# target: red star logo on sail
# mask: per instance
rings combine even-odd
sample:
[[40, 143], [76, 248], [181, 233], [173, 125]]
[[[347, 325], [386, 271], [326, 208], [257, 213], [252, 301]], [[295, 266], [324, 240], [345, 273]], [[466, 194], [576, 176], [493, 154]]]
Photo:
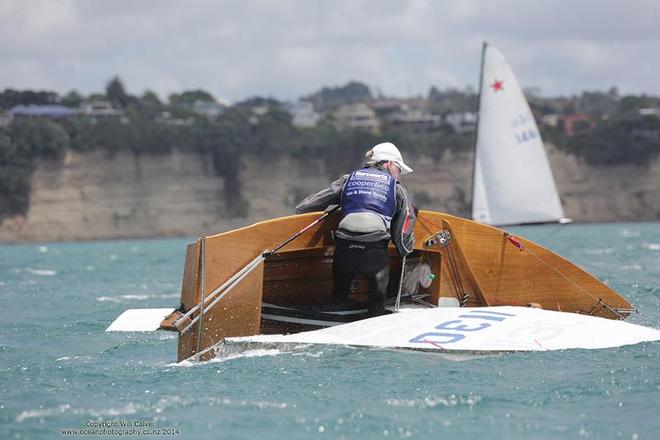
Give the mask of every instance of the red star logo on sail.
[[503, 90], [503, 80], [499, 80], [495, 79], [495, 80], [491, 86], [493, 88], [494, 92], [497, 92]]

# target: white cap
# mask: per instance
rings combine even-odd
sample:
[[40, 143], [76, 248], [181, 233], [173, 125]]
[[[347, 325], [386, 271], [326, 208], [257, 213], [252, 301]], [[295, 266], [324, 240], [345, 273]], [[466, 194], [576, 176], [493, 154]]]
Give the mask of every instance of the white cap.
[[390, 161], [395, 162], [400, 169], [402, 175], [410, 173], [414, 170], [404, 163], [400, 152], [394, 144], [389, 142], [385, 142], [377, 145], [372, 148], [373, 155], [369, 159], [377, 162], [384, 161]]

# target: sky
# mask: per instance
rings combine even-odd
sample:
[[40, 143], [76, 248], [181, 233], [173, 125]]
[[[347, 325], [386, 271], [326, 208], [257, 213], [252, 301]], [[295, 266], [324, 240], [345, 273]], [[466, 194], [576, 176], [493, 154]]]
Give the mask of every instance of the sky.
[[500, 49], [510, 61], [523, 87], [539, 87], [543, 96], [567, 95], [617, 86], [621, 93], [660, 95], [660, 1], [558, 0], [454, 0], [149, 0], [0, 0], [0, 88], [53, 90], [62, 94], [74, 89], [86, 94], [103, 91], [108, 80], [117, 74], [131, 94], [142, 94], [147, 88], [162, 96], [198, 88], [233, 102], [255, 96], [268, 96], [289, 101], [327, 86], [340, 86], [354, 79], [370, 86], [373, 92], [391, 96], [426, 95], [431, 86], [442, 88], [477, 88], [481, 46], [484, 39]]

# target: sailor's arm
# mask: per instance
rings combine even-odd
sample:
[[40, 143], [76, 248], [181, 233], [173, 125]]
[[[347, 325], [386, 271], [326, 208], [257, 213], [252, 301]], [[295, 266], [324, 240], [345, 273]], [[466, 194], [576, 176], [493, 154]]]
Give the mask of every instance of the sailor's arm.
[[391, 225], [391, 231], [392, 239], [400, 255], [403, 256], [410, 254], [413, 249], [415, 241], [414, 232], [414, 226], [416, 219], [415, 209], [405, 189], [401, 184], [397, 184], [396, 189], [397, 203], [397, 207], [395, 215], [392, 220]]
[[308, 212], [323, 211], [329, 206], [339, 204], [341, 191], [349, 175], [347, 174], [333, 182], [329, 187], [324, 189], [317, 193], [308, 196], [295, 207], [295, 212], [299, 214]]

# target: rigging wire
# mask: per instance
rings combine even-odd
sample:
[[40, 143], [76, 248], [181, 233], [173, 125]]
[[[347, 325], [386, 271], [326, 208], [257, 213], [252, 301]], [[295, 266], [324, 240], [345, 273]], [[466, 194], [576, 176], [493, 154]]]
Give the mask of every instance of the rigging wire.
[[464, 292], [459, 268], [454, 255], [451, 249], [452, 245], [451, 243], [441, 250], [445, 252], [447, 257], [448, 263], [450, 270], [452, 281], [455, 291], [456, 297], [459, 302], [459, 304], [463, 304], [462, 297]]
[[[468, 296], [464, 289], [463, 283], [457, 257], [454, 252], [453, 243], [450, 230], [443, 228], [440, 232], [436, 233], [434, 237], [428, 240], [424, 243], [425, 248], [434, 247], [440, 250], [441, 257], [447, 262], [446, 266], [449, 274], [449, 279], [457, 300], [461, 306], [466, 303]], [[442, 264], [440, 270], [442, 272]]]
[[[554, 266], [545, 261], [534, 252], [526, 245], [525, 250], [528, 252], [541, 263], [549, 267], [553, 270], [559, 275], [579, 290], [594, 300], [596, 304], [588, 314], [591, 315], [593, 311], [598, 305], [602, 303], [603, 307], [611, 312], [621, 319], [625, 319], [625, 317], [614, 308], [610, 306], [601, 299], [603, 298], [598, 298], [582, 287], [569, 278], [558, 269]], [[513, 236], [510, 234], [505, 232], [505, 236]]]

